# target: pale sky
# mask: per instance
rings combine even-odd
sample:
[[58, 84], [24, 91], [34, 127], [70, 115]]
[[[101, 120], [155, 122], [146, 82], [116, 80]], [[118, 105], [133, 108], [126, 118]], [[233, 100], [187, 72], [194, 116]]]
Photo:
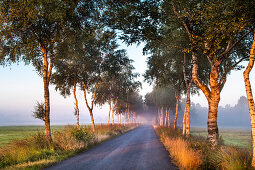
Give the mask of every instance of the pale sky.
[[[43, 101], [43, 80], [36, 72], [32, 65], [25, 65], [22, 63], [4, 67], [0, 66], [0, 125], [7, 125], [38, 124], [43, 124], [42, 120], [35, 120], [32, 115], [33, 108], [37, 101]], [[51, 85], [50, 90], [51, 114], [51, 124], [75, 124], [75, 117], [73, 113], [74, 104], [74, 100], [72, 95], [66, 98], [62, 97], [59, 93], [55, 91], [54, 86]], [[245, 95], [245, 88], [242, 74], [243, 70], [233, 72], [228, 77], [227, 82], [221, 94], [221, 100], [220, 105], [225, 106], [226, 104], [235, 105], [240, 96]], [[147, 67], [146, 60], [146, 56], [142, 56], [142, 46], [137, 46], [135, 45], [127, 47], [123, 44], [119, 47], [126, 49], [130, 58], [134, 60], [135, 72], [139, 72], [141, 76], [138, 80], [142, 82], [143, 88], [140, 93], [144, 95], [152, 90], [152, 85], [143, 82], [143, 75]], [[81, 115], [80, 117], [81, 123], [90, 123], [90, 118], [84, 100], [82, 91], [78, 91], [77, 93]], [[103, 123], [107, 121], [108, 107], [107, 105], [100, 108], [96, 106], [94, 112], [95, 123]], [[199, 103], [203, 106], [207, 107], [207, 103], [204, 96], [201, 92], [199, 97], [198, 95], [192, 97], [192, 102]], [[254, 70], [251, 74], [251, 80], [254, 80], [255, 73]], [[253, 88], [255, 86], [254, 81], [252, 81]]]

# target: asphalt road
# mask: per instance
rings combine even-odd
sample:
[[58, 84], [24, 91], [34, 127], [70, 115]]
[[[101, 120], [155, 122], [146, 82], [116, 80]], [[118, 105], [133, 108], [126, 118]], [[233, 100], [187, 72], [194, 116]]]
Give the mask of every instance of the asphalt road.
[[78, 170], [82, 169], [91, 170], [155, 170], [178, 169], [175, 165], [171, 163], [168, 152], [165, 149], [163, 145], [160, 141], [151, 125], [145, 125], [122, 135], [106, 142], [91, 149], [85, 152], [63, 161], [52, 166], [46, 169], [50, 170]]

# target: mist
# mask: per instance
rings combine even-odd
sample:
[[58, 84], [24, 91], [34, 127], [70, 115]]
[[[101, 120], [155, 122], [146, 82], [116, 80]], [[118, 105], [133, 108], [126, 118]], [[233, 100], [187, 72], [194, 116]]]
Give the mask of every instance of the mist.
[[[245, 96], [241, 96], [238, 100], [236, 105], [233, 106], [227, 105], [223, 107], [219, 105], [218, 112], [218, 124], [219, 128], [234, 128], [249, 129], [250, 127], [250, 119], [248, 106], [247, 99]], [[199, 103], [191, 102], [190, 115], [190, 122], [191, 128], [194, 127], [202, 127], [207, 128], [208, 111], [208, 107], [202, 107]], [[138, 114], [138, 118], [139, 122], [152, 124], [157, 120], [158, 112], [157, 108], [150, 106], [144, 106], [144, 109]], [[186, 98], [182, 98], [180, 102], [180, 105], [178, 113], [177, 125], [178, 127], [182, 127], [182, 122], [184, 110], [186, 102]], [[173, 125], [174, 115], [175, 111], [174, 110], [170, 110], [170, 124]]]
[[[223, 107], [219, 105], [218, 112], [218, 125], [219, 127], [228, 128], [243, 128], [245, 129], [250, 128], [250, 120], [247, 99], [245, 96], [241, 96], [238, 100], [236, 105], [233, 106], [227, 105]], [[198, 103], [191, 102], [190, 117], [190, 121], [191, 127], [207, 127], [208, 112], [208, 108], [207, 107], [203, 107]], [[178, 113], [179, 117], [178, 118], [178, 125], [181, 126], [182, 122], [183, 114], [185, 106], [185, 99], [182, 99], [181, 104], [181, 108], [179, 112]]]

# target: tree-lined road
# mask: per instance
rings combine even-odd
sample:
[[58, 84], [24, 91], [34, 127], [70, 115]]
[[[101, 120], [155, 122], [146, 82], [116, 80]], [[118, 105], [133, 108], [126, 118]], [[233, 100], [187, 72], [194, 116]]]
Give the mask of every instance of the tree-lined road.
[[135, 169], [140, 170], [142, 169], [147, 170], [155, 169], [156, 170], [174, 169], [178, 169], [175, 165], [171, 163], [168, 152], [165, 149], [163, 145], [160, 141], [151, 125], [145, 125], [113, 139], [104, 143], [85, 152], [47, 168], [49, 170], [60, 170], [67, 169], [77, 170], [83, 169], [90, 170], [88, 169], [99, 170], [118, 170], [122, 169], [135, 170]]

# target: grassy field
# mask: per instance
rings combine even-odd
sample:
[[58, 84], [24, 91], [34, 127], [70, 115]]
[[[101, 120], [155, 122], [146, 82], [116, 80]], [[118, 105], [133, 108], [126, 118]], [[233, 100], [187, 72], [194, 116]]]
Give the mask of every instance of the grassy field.
[[[0, 126], [0, 147], [1, 147], [7, 144], [16, 139], [21, 139], [32, 135], [37, 133], [39, 131], [43, 132], [44, 130], [44, 126]], [[53, 131], [62, 129], [65, 127], [63, 126], [51, 126], [51, 130]]]
[[[238, 146], [242, 148], [246, 148], [250, 149], [251, 147], [251, 132], [250, 130], [240, 129], [219, 129], [220, 136], [223, 140], [225, 145], [231, 145]], [[191, 128], [191, 134], [194, 135], [200, 136], [207, 137], [207, 129], [205, 128]]]

